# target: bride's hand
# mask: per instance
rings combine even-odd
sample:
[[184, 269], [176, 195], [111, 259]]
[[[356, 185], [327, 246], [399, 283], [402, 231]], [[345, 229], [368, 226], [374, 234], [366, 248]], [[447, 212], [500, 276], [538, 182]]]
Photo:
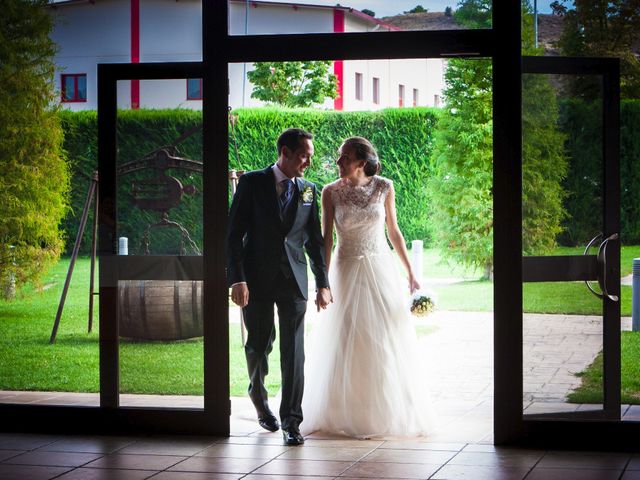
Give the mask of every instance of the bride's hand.
[[419, 283], [414, 276], [413, 273], [409, 273], [409, 279], [408, 277], [409, 283], [410, 293], [412, 294], [416, 291], [420, 289], [420, 285]]
[[329, 288], [321, 288], [317, 291], [315, 303], [319, 313], [321, 309], [326, 309], [329, 304], [333, 302], [332, 294]]

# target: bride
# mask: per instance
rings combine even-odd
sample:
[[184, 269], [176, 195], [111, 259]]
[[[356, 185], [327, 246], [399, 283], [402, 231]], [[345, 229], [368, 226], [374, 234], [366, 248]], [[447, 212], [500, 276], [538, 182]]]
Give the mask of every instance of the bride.
[[[376, 151], [369, 141], [361, 137], [352, 137], [343, 142], [337, 162], [340, 179], [326, 186], [322, 193], [322, 221], [327, 263], [334, 302], [324, 317], [319, 318], [311, 335], [303, 408], [305, 419], [303, 426], [304, 432], [320, 431], [358, 437], [423, 435], [433, 430], [433, 421], [420, 363], [417, 359], [417, 341], [408, 306], [408, 294], [385, 235], [385, 223], [389, 239], [408, 274], [409, 291], [413, 292], [420, 287], [412, 271], [403, 237], [397, 225], [393, 181], [377, 175], [381, 167]], [[332, 257], [334, 225], [338, 242]]]

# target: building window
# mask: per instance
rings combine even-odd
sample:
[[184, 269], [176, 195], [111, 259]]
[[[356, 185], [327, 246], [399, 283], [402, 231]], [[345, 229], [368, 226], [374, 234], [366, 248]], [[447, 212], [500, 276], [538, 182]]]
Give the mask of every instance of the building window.
[[434, 107], [439, 108], [440, 106], [440, 95], [436, 94], [434, 96]]
[[379, 78], [373, 77], [372, 88], [372, 99], [373, 103], [377, 105], [380, 104], [380, 82]]
[[192, 78], [187, 80], [187, 100], [203, 100], [202, 91], [202, 78]]
[[87, 87], [86, 74], [61, 74], [61, 80], [62, 102], [87, 102]]
[[355, 96], [356, 100], [362, 101], [363, 99], [363, 75], [360, 73], [355, 73]]
[[417, 89], [413, 89], [413, 105], [414, 107], [418, 105], [419, 101], [419, 90]]
[[399, 107], [403, 107], [405, 102], [404, 100], [405, 98], [405, 86], [401, 84], [400, 83], [398, 92], [399, 94], [399, 104], [398, 102]]

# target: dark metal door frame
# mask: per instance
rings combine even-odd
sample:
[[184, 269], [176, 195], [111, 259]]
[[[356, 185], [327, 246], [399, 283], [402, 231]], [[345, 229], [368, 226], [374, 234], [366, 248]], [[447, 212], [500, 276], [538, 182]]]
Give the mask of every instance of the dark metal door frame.
[[[600, 411], [526, 416], [524, 420], [522, 441], [547, 444], [554, 442], [561, 444], [585, 442], [586, 446], [594, 448], [615, 445], [621, 434], [613, 433], [631, 428], [631, 424], [623, 425], [620, 421], [620, 302], [615, 299], [620, 297], [620, 192], [619, 81], [619, 59], [608, 58], [523, 57], [523, 73], [540, 74], [597, 75], [602, 76], [603, 96], [602, 124], [603, 132], [603, 152], [602, 172], [603, 212], [602, 239], [611, 238], [609, 250], [605, 252], [606, 258], [598, 260], [595, 255], [548, 257], [523, 257], [523, 282], [556, 281], [599, 280], [610, 295], [603, 298], [604, 406]], [[512, 403], [522, 405], [522, 392], [518, 398], [514, 398]], [[585, 287], [585, 296], [590, 294]], [[597, 432], [612, 432], [598, 435]]]
[[202, 259], [203, 305], [205, 320], [204, 341], [205, 371], [205, 411], [122, 408], [118, 406], [118, 344], [114, 286], [101, 282], [101, 320], [100, 343], [101, 407], [68, 407], [0, 404], [4, 430], [25, 431], [161, 431], [169, 433], [201, 433], [229, 435], [229, 392], [228, 297], [225, 276], [224, 239], [226, 234], [228, 150], [227, 104], [229, 63], [265, 60], [351, 59], [487, 57], [493, 60], [494, 158], [494, 326], [495, 391], [494, 440], [500, 444], [517, 441], [524, 434], [521, 407], [512, 401], [523, 394], [521, 372], [512, 367], [522, 355], [521, 288], [521, 212], [519, 207], [521, 190], [521, 89], [521, 51], [520, 0], [509, 0], [493, 10], [493, 29], [473, 30], [234, 36], [228, 34], [228, 2], [224, 0], [204, 0], [202, 4], [203, 38], [203, 63], [99, 65], [99, 94], [101, 101], [99, 116], [99, 139], [101, 174], [100, 251], [103, 256], [115, 255], [114, 221], [115, 169], [108, 167], [115, 157], [116, 79], [181, 78], [194, 75], [203, 77], [203, 130], [204, 233], [205, 253]]

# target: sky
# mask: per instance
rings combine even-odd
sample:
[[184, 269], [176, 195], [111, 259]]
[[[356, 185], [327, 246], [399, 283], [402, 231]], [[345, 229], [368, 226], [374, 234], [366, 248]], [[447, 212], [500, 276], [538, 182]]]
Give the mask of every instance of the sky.
[[[442, 12], [448, 5], [455, 9], [459, 0], [270, 0], [279, 2], [324, 5], [335, 5], [338, 3], [343, 6], [352, 7], [359, 10], [366, 9], [373, 10], [378, 18], [400, 14], [413, 8], [418, 5], [422, 5], [427, 10], [433, 12]], [[538, 13], [551, 13], [549, 5], [552, 0], [538, 0]], [[531, 0], [531, 4], [533, 5], [533, 0]], [[497, 2], [501, 0], [493, 0]]]

